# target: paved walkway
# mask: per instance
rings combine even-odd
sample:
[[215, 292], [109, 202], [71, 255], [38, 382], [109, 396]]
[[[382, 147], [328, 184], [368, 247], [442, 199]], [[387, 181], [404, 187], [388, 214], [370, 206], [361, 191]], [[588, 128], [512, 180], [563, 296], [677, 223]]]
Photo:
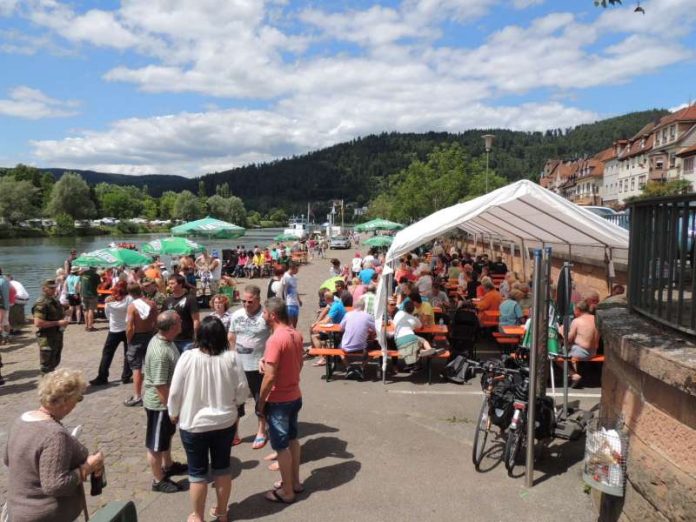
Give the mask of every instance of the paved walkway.
[[[344, 381], [339, 374], [334, 382], [323, 382], [323, 369], [307, 365], [303, 371], [304, 408], [301, 413], [301, 435], [303, 447], [302, 473], [307, 491], [292, 507], [269, 503], [261, 497], [278, 475], [267, 470], [263, 458], [270, 450], [252, 450], [250, 444], [255, 429], [252, 415], [241, 420], [243, 444], [233, 449], [234, 484], [230, 507], [233, 520], [264, 518], [276, 520], [386, 520], [390, 518], [412, 520], [558, 521], [559, 517], [580, 522], [595, 520], [588, 497], [583, 491], [580, 466], [584, 444], [561, 441], [551, 447], [551, 455], [538, 465], [537, 487], [526, 489], [522, 478], [509, 478], [498, 459], [503, 444], [497, 443], [483, 465], [483, 473], [475, 472], [471, 463], [471, 441], [481, 399], [478, 384], [463, 386], [445, 383], [428, 384], [405, 376], [393, 383]], [[84, 424], [82, 439], [91, 449], [101, 449], [106, 454], [108, 485], [101, 497], [87, 498], [91, 511], [116, 498], [136, 501], [141, 521], [184, 520], [190, 511], [188, 493], [166, 495], [149, 492], [150, 481], [143, 446], [145, 418], [141, 408], [126, 408], [121, 404], [133, 389], [114, 380], [110, 386], [91, 392], [64, 422], [69, 426]], [[24, 335], [3, 351], [7, 384], [0, 388], [0, 446], [4, 447], [10, 423], [24, 411], [36, 407], [37, 349], [29, 328]], [[68, 329], [62, 366], [83, 369], [88, 378], [94, 378], [106, 332], [106, 323], [99, 323], [99, 331], [89, 334], [76, 325]], [[316, 307], [318, 284], [328, 276], [329, 260], [319, 260], [302, 267], [298, 276], [304, 304], [299, 324], [305, 338]], [[598, 390], [583, 390], [576, 396], [587, 409], [598, 401]], [[8, 472], [3, 466], [0, 472], [0, 501], [5, 497]], [[116, 355], [112, 368], [112, 380], [120, 375], [121, 354]], [[185, 460], [178, 436], [173, 442], [175, 458]], [[352, 251], [329, 252], [346, 262], [353, 255]], [[212, 505], [212, 489], [208, 504]]]

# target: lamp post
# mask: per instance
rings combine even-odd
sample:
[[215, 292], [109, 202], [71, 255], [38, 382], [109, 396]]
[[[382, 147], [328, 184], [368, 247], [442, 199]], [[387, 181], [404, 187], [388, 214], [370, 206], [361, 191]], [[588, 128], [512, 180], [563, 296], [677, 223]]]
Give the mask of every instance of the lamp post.
[[488, 182], [489, 160], [489, 156], [492, 146], [494, 138], [495, 140], [495, 135], [487, 134], [482, 136], [484, 143], [486, 155], [486, 161], [485, 182], [485, 186], [486, 194], [488, 191]]

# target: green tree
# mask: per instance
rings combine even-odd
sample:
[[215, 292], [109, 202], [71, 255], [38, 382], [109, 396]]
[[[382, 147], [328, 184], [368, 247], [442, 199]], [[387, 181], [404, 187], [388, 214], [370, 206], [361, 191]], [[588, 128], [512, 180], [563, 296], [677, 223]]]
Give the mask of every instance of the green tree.
[[198, 219], [201, 215], [199, 200], [194, 194], [187, 190], [183, 190], [177, 197], [173, 209], [173, 218], [180, 219], [187, 221]]
[[280, 208], [275, 208], [270, 211], [268, 215], [268, 220], [281, 224], [285, 225], [288, 221], [288, 216], [285, 210]]
[[233, 196], [225, 198], [217, 194], [210, 197], [206, 200], [206, 206], [208, 214], [215, 218], [243, 226], [246, 221], [246, 210], [241, 199]]
[[159, 214], [160, 218], [165, 220], [174, 218], [174, 207], [178, 196], [176, 192], [170, 191], [165, 191], [159, 199]]
[[53, 235], [62, 236], [68, 236], [73, 235], [75, 231], [73, 215], [72, 217], [70, 214], [64, 213], [60, 213], [55, 216], [56, 225], [52, 232]]
[[35, 204], [36, 195], [40, 193], [40, 189], [34, 187], [30, 181], [24, 180], [20, 181], [11, 176], [3, 176], [0, 180], [0, 216], [13, 224], [28, 219], [38, 216], [40, 212], [40, 207]]
[[393, 211], [393, 201], [387, 193], [381, 193], [374, 198], [369, 204], [367, 217], [370, 219], [380, 218], [391, 219], [395, 219]]
[[95, 206], [90, 197], [90, 188], [78, 173], [66, 172], [53, 186], [47, 208], [47, 213], [54, 217], [64, 213], [75, 219], [83, 219], [92, 217], [95, 213]]
[[691, 182], [687, 180], [675, 180], [664, 182], [652, 180], [647, 182], [640, 195], [627, 199], [627, 202], [638, 200], [654, 198], [664, 196], [671, 196], [683, 194], [691, 192], [692, 188]]
[[256, 226], [260, 225], [260, 224], [262, 217], [260, 213], [256, 211], [250, 211], [247, 215], [246, 219], [247, 225], [252, 226]]
[[221, 196], [224, 198], [230, 197], [231, 195], [228, 182], [224, 182], [224, 183], [216, 185], [216, 194]]
[[149, 220], [154, 220], [158, 218], [159, 209], [157, 199], [148, 196], [143, 199], [142, 204], [142, 210], [141, 215], [145, 218]]
[[128, 219], [141, 216], [143, 210], [143, 204], [144, 198], [141, 190], [133, 186], [122, 186], [105, 183], [99, 183], [95, 189], [100, 209], [104, 215], [121, 219]]

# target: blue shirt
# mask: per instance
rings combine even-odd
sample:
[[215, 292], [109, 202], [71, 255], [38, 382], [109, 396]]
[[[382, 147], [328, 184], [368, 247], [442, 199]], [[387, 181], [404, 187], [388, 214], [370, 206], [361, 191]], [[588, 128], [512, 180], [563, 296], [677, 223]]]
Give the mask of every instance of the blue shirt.
[[499, 322], [499, 326], [511, 326], [520, 324], [520, 320], [523, 316], [522, 310], [519, 304], [513, 299], [506, 299], [501, 304], [499, 309], [500, 313]]
[[359, 272], [358, 276], [363, 283], [363, 284], [367, 285], [371, 282], [372, 278], [375, 273], [375, 270], [371, 268], [365, 268]]
[[335, 324], [340, 324], [346, 313], [345, 308], [341, 300], [335, 297], [334, 296], [334, 300], [328, 312], [328, 316], [331, 322]]

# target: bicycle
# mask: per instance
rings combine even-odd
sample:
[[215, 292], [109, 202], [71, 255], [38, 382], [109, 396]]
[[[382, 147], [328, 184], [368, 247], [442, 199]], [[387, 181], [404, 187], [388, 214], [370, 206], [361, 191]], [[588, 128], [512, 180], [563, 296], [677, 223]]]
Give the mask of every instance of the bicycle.
[[501, 437], [510, 421], [512, 414], [512, 404], [510, 394], [513, 376], [520, 372], [516, 369], [512, 369], [502, 366], [502, 361], [488, 361], [482, 365], [478, 365], [477, 369], [483, 372], [481, 382], [484, 393], [473, 442], [472, 460], [476, 470], [478, 471], [484, 455], [486, 444], [492, 425], [498, 426]]

